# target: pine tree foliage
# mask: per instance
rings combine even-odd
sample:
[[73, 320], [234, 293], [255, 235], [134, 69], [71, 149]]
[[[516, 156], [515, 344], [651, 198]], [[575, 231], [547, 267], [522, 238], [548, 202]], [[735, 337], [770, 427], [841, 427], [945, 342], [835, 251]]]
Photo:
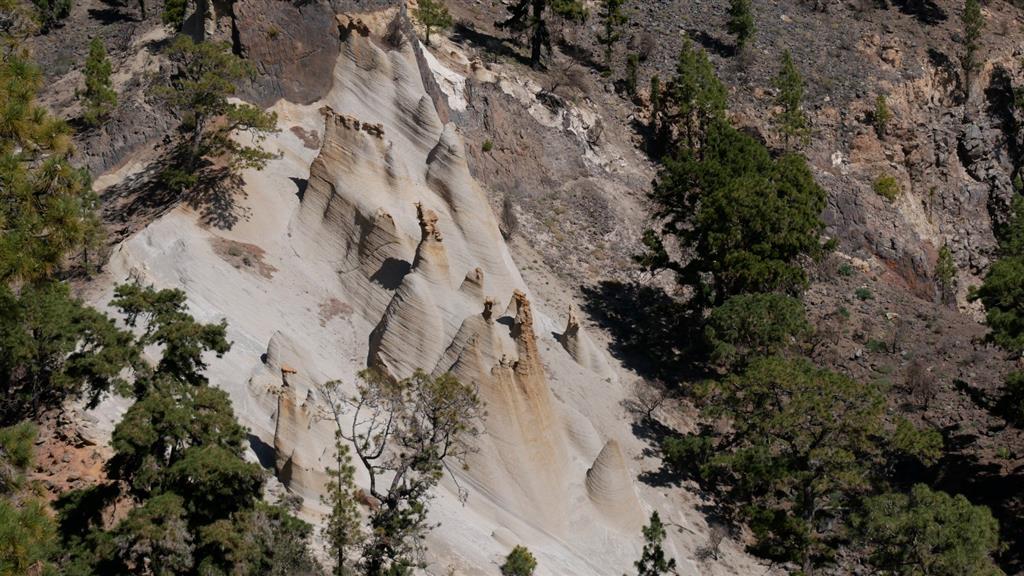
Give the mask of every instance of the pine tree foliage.
[[353, 573], [352, 567], [360, 546], [365, 539], [362, 527], [362, 521], [356, 502], [356, 488], [354, 482], [354, 467], [352, 466], [349, 448], [339, 430], [336, 434], [334, 463], [327, 470], [329, 478], [325, 494], [322, 499], [330, 510], [322, 532], [325, 542], [334, 562], [333, 576], [345, 576]]
[[870, 461], [877, 452], [875, 436], [881, 428], [884, 411], [884, 392], [878, 385], [859, 383], [844, 376], [814, 367], [807, 360], [770, 357], [753, 360], [745, 371], [708, 384], [704, 399], [704, 416], [713, 419], [723, 419], [732, 426], [732, 432], [710, 450], [703, 476], [727, 479], [728, 498], [747, 503], [740, 510], [757, 538], [757, 550], [771, 558], [797, 562], [808, 575], [829, 559], [843, 519], [842, 511], [848, 509], [852, 496], [870, 488]]
[[686, 149], [694, 150], [702, 145], [712, 124], [723, 119], [727, 104], [727, 90], [719, 79], [705, 51], [695, 47], [690, 39], [685, 39], [676, 64], [676, 75], [667, 85], [662, 95], [659, 110], [661, 114], [657, 121], [661, 131], [657, 137], [661, 147], [669, 146], [678, 138]]
[[72, 152], [69, 127], [51, 116], [34, 100], [41, 81], [40, 72], [20, 49], [5, 53], [0, 64], [0, 201], [0, 227], [4, 232], [0, 237], [0, 282], [7, 284], [41, 281], [66, 269], [68, 254], [88, 255], [88, 250], [98, 244], [99, 224], [95, 214], [97, 199], [92, 190], [87, 172], [73, 167], [70, 161]]
[[947, 305], [955, 299], [956, 289], [957, 268], [948, 245], [944, 244], [939, 250], [936, 263], [934, 275], [937, 282], [940, 295], [940, 300]]
[[413, 15], [425, 28], [425, 40], [428, 47], [431, 43], [430, 36], [432, 29], [441, 30], [451, 27], [452, 23], [452, 19], [449, 13], [448, 9], [443, 0], [419, 0], [417, 7], [413, 10]]
[[[67, 574], [159, 573], [178, 574], [286, 574], [318, 572], [319, 568], [308, 547], [311, 526], [294, 518], [284, 508], [261, 503], [265, 474], [261, 467], [244, 459], [248, 432], [236, 421], [228, 394], [206, 384], [204, 353], [224, 354], [229, 348], [223, 324], [198, 324], [187, 312], [182, 292], [123, 285], [116, 290], [114, 304], [135, 325], [142, 323], [139, 345], [156, 344], [162, 357], [154, 366], [136, 366], [135, 401], [114, 429], [111, 442], [114, 452], [106, 467], [111, 483], [65, 497], [60, 507], [62, 535], [66, 549], [62, 563]], [[120, 498], [135, 504], [125, 517], [109, 528], [102, 520], [105, 510]]]
[[610, 71], [615, 44], [621, 39], [621, 27], [627, 23], [628, 19], [623, 10], [624, 0], [600, 0], [598, 16], [601, 23], [601, 29], [597, 36], [597, 42], [604, 47], [605, 67]]
[[638, 576], [661, 576], [675, 573], [676, 560], [666, 555], [663, 546], [663, 542], [666, 536], [666, 531], [657, 511], [653, 511], [648, 524], [642, 530], [645, 542], [641, 557], [634, 564], [637, 570]]
[[963, 46], [962, 65], [964, 69], [966, 80], [965, 84], [969, 87], [972, 75], [978, 66], [977, 55], [981, 34], [984, 27], [984, 21], [979, 0], [965, 0], [962, 16], [962, 38]]
[[[227, 100], [235, 91], [235, 83], [253, 74], [250, 64], [231, 53], [230, 45], [210, 42], [195, 43], [185, 34], [176, 38], [168, 50], [167, 55], [178, 67], [171, 86], [161, 91], [170, 106], [185, 116], [179, 131], [177, 151], [179, 162], [164, 175], [167, 183], [173, 187], [187, 190], [196, 185], [205, 161], [216, 159], [225, 164], [233, 172], [245, 169], [262, 169], [275, 155], [263, 150], [260, 145], [269, 133], [277, 132], [277, 113], [267, 113], [252, 105], [232, 103]], [[253, 145], [243, 144], [231, 136], [243, 131], [253, 140]]]
[[[816, 183], [804, 159], [792, 153], [773, 159], [764, 146], [719, 120], [709, 127], [702, 146], [696, 152], [682, 146], [677, 158], [667, 160], [652, 195], [658, 207], [657, 217], [664, 221], [661, 237], [676, 239], [688, 260], [677, 264], [666, 257], [650, 259], [656, 264], [675, 270], [682, 283], [695, 288], [695, 303], [712, 307], [719, 305], [732, 295], [753, 292], [799, 292], [808, 282], [800, 261], [805, 257], [818, 258], [827, 248], [820, 237], [825, 227], [820, 216], [825, 206], [826, 194]], [[658, 235], [650, 235], [649, 252], [665, 254]]]
[[781, 68], [775, 82], [775, 87], [777, 91], [776, 104], [780, 109], [775, 121], [782, 133], [786, 149], [805, 145], [809, 141], [810, 131], [810, 126], [803, 108], [804, 86], [804, 81], [796, 67], [790, 53], [787, 49], [783, 54]]
[[756, 30], [754, 16], [750, 0], [730, 0], [730, 4], [728, 14], [727, 29], [729, 33], [736, 37], [736, 46], [738, 50], [742, 50], [754, 36]]
[[112, 67], [101, 39], [97, 37], [90, 42], [89, 51], [84, 67], [85, 89], [80, 95], [83, 102], [83, 120], [90, 126], [95, 127], [101, 125], [117, 105], [117, 96], [112, 87], [111, 77]]
[[884, 573], [896, 576], [1000, 576], [1004, 573], [992, 562], [992, 555], [999, 547], [999, 525], [987, 508], [973, 505], [961, 495], [953, 496], [918, 483], [909, 493], [891, 493], [867, 498], [859, 524], [859, 532], [870, 549], [869, 557], [873, 565]]
[[0, 286], [0, 381], [4, 393], [0, 401], [0, 423], [11, 424], [25, 418], [35, 417], [47, 410], [59, 407], [67, 400], [83, 398], [94, 406], [106, 392], [123, 384], [121, 371], [135, 362], [139, 349], [130, 334], [120, 329], [106, 316], [71, 297], [66, 285], [54, 282], [23, 286], [19, 293], [14, 293], [5, 286]]

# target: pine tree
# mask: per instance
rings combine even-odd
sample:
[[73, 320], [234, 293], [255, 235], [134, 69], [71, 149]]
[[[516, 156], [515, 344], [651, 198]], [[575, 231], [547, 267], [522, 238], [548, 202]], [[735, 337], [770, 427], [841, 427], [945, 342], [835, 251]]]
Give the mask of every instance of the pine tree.
[[[187, 312], [183, 292], [126, 285], [117, 287], [112, 305], [124, 313], [130, 326], [141, 324], [137, 345], [163, 351], [157, 364], [135, 364], [134, 402], [110, 435], [114, 456], [107, 462], [106, 473], [111, 482], [88, 493], [71, 493], [59, 505], [65, 549], [64, 574], [135, 574], [139, 566], [159, 566], [162, 574], [271, 574], [316, 573], [319, 569], [307, 546], [312, 527], [292, 516], [286, 509], [262, 502], [265, 473], [259, 465], [246, 461], [247, 430], [237, 422], [228, 393], [208, 385], [203, 357], [208, 351], [221, 355], [229, 349], [224, 324], [200, 324]], [[115, 503], [135, 504], [124, 518], [111, 527], [101, 521]]]
[[[206, 160], [219, 159], [231, 174], [243, 169], [262, 169], [274, 155], [265, 151], [259, 146], [268, 133], [276, 132], [277, 113], [267, 113], [253, 105], [230, 103], [227, 98], [235, 93], [235, 83], [253, 74], [252, 66], [231, 52], [230, 45], [210, 42], [194, 43], [187, 34], [176, 37], [167, 54], [178, 66], [179, 74], [172, 80], [172, 86], [160, 91], [170, 105], [184, 114], [185, 119], [179, 129], [178, 144], [175, 149], [177, 162], [162, 175], [169, 186], [187, 191], [197, 183], [204, 170]], [[256, 145], [244, 145], [231, 136], [237, 131], [245, 131], [251, 135]]]
[[924, 574], [932, 576], [995, 576], [1003, 573], [993, 562], [992, 555], [999, 547], [999, 525], [987, 508], [973, 505], [962, 495], [953, 496], [918, 483], [908, 494], [891, 493], [867, 498], [859, 524], [859, 533], [872, 547], [870, 562], [883, 573], [898, 576], [914, 576]]
[[650, 116], [648, 126], [650, 134], [648, 153], [655, 157], [660, 157], [662, 148], [661, 143], [663, 107], [664, 98], [660, 78], [658, 74], [653, 74], [650, 80], [649, 87]]
[[628, 20], [622, 9], [625, 0], [600, 0], [600, 10], [597, 16], [601, 19], [602, 31], [597, 34], [598, 43], [604, 47], [605, 67], [610, 73], [614, 46], [621, 38], [620, 27], [624, 25]]
[[637, 93], [637, 88], [639, 68], [639, 55], [632, 53], [627, 56], [626, 63], [625, 86], [626, 92], [630, 97], [635, 97]]
[[669, 145], [672, 129], [681, 138], [686, 149], [694, 151], [701, 147], [706, 138], [709, 127], [722, 118], [727, 107], [727, 90], [718, 78], [714, 68], [704, 50], [694, 47], [692, 41], [685, 39], [678, 57], [675, 76], [665, 90], [663, 107], [664, 117], [660, 142], [663, 146]]
[[804, 84], [802, 78], [793, 61], [790, 53], [787, 49], [783, 54], [781, 69], [774, 84], [777, 90], [776, 104], [782, 108], [775, 120], [782, 132], [786, 149], [791, 149], [792, 144], [804, 145], [809, 139], [809, 128], [808, 121], [803, 109]]
[[42, 32], [46, 32], [55, 27], [70, 14], [72, 4], [72, 0], [31, 0], [36, 8]]
[[662, 236], [677, 240], [682, 253], [690, 255], [684, 264], [673, 262], [661, 246], [658, 235], [644, 235], [653, 265], [675, 271], [680, 282], [694, 290], [692, 304], [705, 308], [718, 306], [731, 296], [744, 293], [777, 291], [797, 293], [806, 285], [807, 277], [801, 263], [804, 258], [819, 258], [827, 249], [820, 237], [825, 225], [820, 218], [826, 202], [826, 193], [816, 182], [804, 159], [793, 153], [774, 158], [762, 144], [719, 119], [712, 122], [703, 138], [703, 144], [696, 151], [682, 145], [675, 158], [668, 158], [651, 195], [658, 208], [656, 218], [663, 219]]
[[966, 90], [969, 90], [972, 75], [978, 65], [977, 58], [980, 37], [984, 26], [984, 19], [982, 15], [979, 0], [965, 0], [962, 18], [963, 50], [962, 65], [964, 69]]
[[730, 0], [729, 17], [727, 24], [728, 32], [736, 37], [736, 47], [738, 51], [743, 49], [752, 38], [756, 30], [754, 18], [750, 0]]
[[642, 529], [645, 542], [642, 553], [641, 558], [634, 563], [639, 576], [662, 576], [670, 573], [674, 573], [676, 564], [675, 559], [666, 557], [663, 547], [663, 542], [666, 536], [666, 531], [657, 511], [651, 513], [649, 524]]
[[[346, 576], [350, 574], [349, 566], [353, 558], [353, 553], [364, 540], [358, 508], [355, 499], [354, 468], [351, 463], [348, 446], [341, 435], [340, 431], [336, 431], [334, 464], [327, 469], [329, 479], [322, 501], [331, 509], [322, 531], [323, 537], [334, 560], [334, 576]], [[328, 383], [329, 386], [336, 386], [336, 383]], [[336, 408], [337, 404], [329, 407]]]
[[425, 27], [425, 40], [428, 47], [431, 43], [430, 38], [431, 29], [446, 29], [450, 27], [452, 23], [452, 19], [449, 13], [448, 9], [443, 0], [419, 0], [417, 7], [413, 10], [413, 16]]
[[855, 496], [870, 488], [871, 457], [877, 451], [877, 434], [883, 423], [885, 392], [879, 383], [864, 384], [817, 367], [806, 360], [771, 357], [754, 359], [744, 371], [710, 383], [705, 393], [704, 417], [714, 420], [724, 417], [733, 427], [717, 444], [708, 448], [710, 470], [703, 472], [707, 477], [731, 477], [727, 496], [744, 502], [742, 513], [758, 542], [756, 547], [776, 557], [797, 562], [808, 576], [834, 553], [835, 537], [843, 530], [843, 512]]
[[938, 286], [940, 294], [940, 300], [945, 304], [949, 304], [955, 295], [957, 269], [948, 245], [944, 244], [939, 250], [935, 270], [935, 276]]
[[[432, 491], [452, 463], [464, 463], [466, 456], [475, 449], [470, 442], [478, 433], [476, 426], [482, 416], [481, 405], [474, 389], [462, 384], [450, 374], [433, 377], [418, 370], [410, 377], [396, 382], [378, 370], [368, 369], [359, 374], [362, 380], [357, 398], [346, 398], [336, 383], [329, 383], [320, 389], [335, 420], [338, 435], [352, 445], [357, 459], [369, 476], [368, 493], [381, 504], [370, 515], [370, 533], [361, 549], [360, 568], [367, 576], [405, 575], [421, 564], [422, 540], [433, 527], [427, 520], [428, 506]], [[340, 415], [348, 410], [352, 420], [343, 420]]]
[[495, 24], [499, 29], [508, 30], [517, 35], [527, 32], [530, 40], [530, 62], [533, 69], [541, 66], [542, 49], [551, 50], [548, 20], [552, 15], [574, 21], [580, 22], [586, 19], [586, 9], [581, 0], [518, 0], [506, 7], [510, 17]]
[[112, 66], [108, 58], [102, 40], [96, 36], [90, 43], [89, 51], [84, 68], [85, 84], [85, 90], [81, 94], [83, 101], [83, 120], [90, 126], [97, 127], [106, 119], [117, 104], [117, 97], [112, 87], [111, 78]]
[[888, 125], [892, 117], [892, 114], [888, 106], [887, 99], [884, 94], [880, 94], [876, 97], [874, 110], [872, 114], [872, 120], [876, 135], [880, 138], [884, 138], [887, 132]]

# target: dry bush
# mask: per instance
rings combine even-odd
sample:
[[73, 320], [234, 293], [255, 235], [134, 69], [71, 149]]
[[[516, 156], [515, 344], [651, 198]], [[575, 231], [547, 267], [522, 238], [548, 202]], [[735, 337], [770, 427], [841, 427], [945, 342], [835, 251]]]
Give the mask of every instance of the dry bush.
[[936, 381], [935, 380], [921, 361], [915, 358], [910, 363], [906, 369], [904, 377], [905, 385], [915, 404], [926, 410], [937, 391]]
[[639, 56], [640, 61], [642, 62], [646, 61], [655, 50], [657, 46], [657, 38], [649, 31], [644, 31], [635, 37], [635, 46], [634, 50]]
[[580, 94], [587, 96], [592, 93], [592, 85], [589, 77], [581, 65], [569, 59], [558, 59], [550, 65], [545, 86], [545, 91], [559, 96], [570, 98]]
[[669, 392], [667, 386], [659, 380], [652, 381], [638, 380], [633, 383], [630, 397], [624, 402], [627, 408], [645, 420], [654, 420], [654, 414], [669, 400]]
[[502, 202], [502, 207], [499, 225], [499, 229], [505, 240], [511, 239], [515, 234], [519, 227], [519, 223], [518, 218], [515, 213], [514, 205], [509, 195], [505, 195]]
[[707, 543], [697, 551], [698, 558], [704, 560], [712, 559], [718, 561], [721, 543], [729, 534], [729, 527], [723, 522], [719, 520], [710, 520], [708, 527], [709, 530]]

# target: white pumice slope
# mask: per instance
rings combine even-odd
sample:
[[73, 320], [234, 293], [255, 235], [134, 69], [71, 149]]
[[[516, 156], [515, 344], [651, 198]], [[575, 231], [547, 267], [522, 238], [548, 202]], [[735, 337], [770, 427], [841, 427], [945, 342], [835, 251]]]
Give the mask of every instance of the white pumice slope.
[[[117, 246], [104, 277], [90, 288], [89, 299], [100, 306], [109, 301], [114, 285], [134, 277], [159, 288], [181, 288], [188, 294], [190, 309], [201, 321], [228, 320], [232, 350], [221, 359], [210, 359], [209, 380], [230, 393], [239, 418], [252, 432], [253, 457], [276, 472], [280, 486], [304, 497], [306, 516], [317, 523], [323, 511], [320, 499], [334, 434], [324, 420], [318, 387], [335, 378], [354, 393], [358, 372], [371, 364], [402, 378], [418, 368], [434, 374], [449, 372], [479, 388], [488, 413], [476, 453], [456, 479], [445, 479], [430, 509], [439, 526], [429, 538], [430, 573], [493, 574], [513, 545], [526, 544], [539, 559], [538, 573], [619, 575], [630, 570], [642, 547], [640, 528], [653, 508], [675, 525], [667, 548], [680, 562], [681, 573], [761, 574], [764, 570], [727, 543], [723, 562], [697, 569], [696, 550], [705, 543], [706, 526], [694, 496], [680, 490], [652, 489], [635, 481], [640, 470], [655, 467], [640, 454], [645, 445], [632, 434], [631, 419], [622, 407], [627, 376], [596, 342], [581, 332], [575, 313], [567, 322], [532, 298], [501, 235], [484, 192], [470, 174], [457, 126], [442, 123], [425, 87], [411, 39], [388, 30], [397, 10], [339, 18], [342, 47], [335, 69], [333, 89], [322, 101], [304, 107], [280, 100], [274, 107], [281, 131], [265, 141], [267, 149], [281, 154], [262, 171], [247, 173], [236, 211], [243, 216], [230, 230], [211, 227], [193, 210], [182, 205]], [[97, 410], [110, 423], [124, 402], [111, 401]], [[102, 177], [99, 183], [114, 183], [128, 174], [132, 167]], [[455, 483], [468, 490], [468, 500], [460, 502]]]

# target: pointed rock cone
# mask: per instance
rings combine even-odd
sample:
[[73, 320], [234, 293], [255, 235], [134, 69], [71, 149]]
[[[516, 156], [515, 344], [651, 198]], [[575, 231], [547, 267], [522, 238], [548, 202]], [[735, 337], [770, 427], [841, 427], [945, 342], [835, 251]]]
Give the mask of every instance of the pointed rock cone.
[[643, 525], [644, 517], [640, 504], [635, 492], [631, 476], [628, 470], [619, 444], [614, 440], [609, 440], [605, 445], [586, 474], [585, 484], [590, 501], [612, 522], [627, 530]]
[[570, 305], [566, 326], [564, 330], [558, 339], [563, 348], [578, 362], [580, 361], [580, 353], [581, 349], [580, 336], [580, 324], [574, 307]]
[[278, 398], [274, 438], [275, 464], [275, 474], [284, 485], [292, 490], [312, 487], [313, 481], [309, 477], [311, 463], [303, 461], [303, 451], [299, 449], [304, 436], [308, 434], [313, 419], [306, 404], [299, 405], [295, 397], [295, 391], [288, 383], [288, 376], [297, 372], [293, 369], [289, 370], [282, 367], [283, 386]]
[[437, 224], [438, 216], [433, 210], [426, 208], [421, 204], [416, 203], [417, 215], [421, 232], [421, 237], [412, 266], [413, 271], [419, 273], [432, 284], [447, 288], [451, 286], [450, 273], [448, 259], [441, 232]]

